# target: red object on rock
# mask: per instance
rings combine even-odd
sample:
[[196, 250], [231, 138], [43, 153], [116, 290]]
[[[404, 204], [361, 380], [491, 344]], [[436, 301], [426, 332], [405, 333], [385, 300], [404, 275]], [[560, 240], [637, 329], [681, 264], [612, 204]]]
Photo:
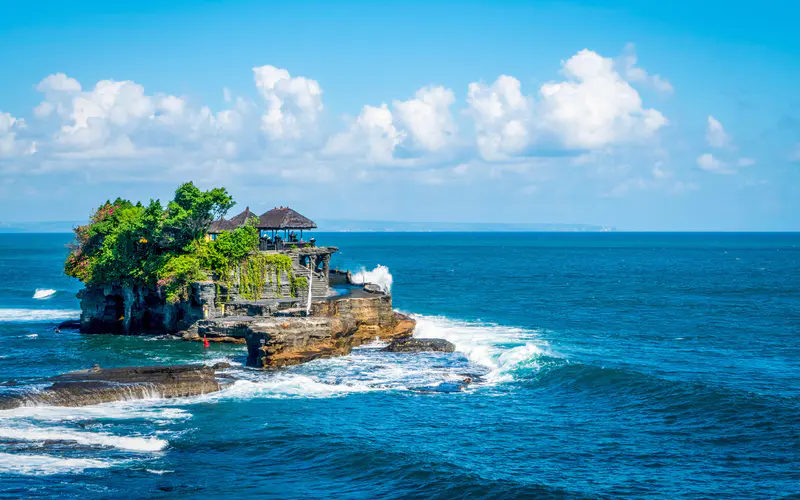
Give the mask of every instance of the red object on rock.
[[211, 345], [204, 334], [203, 341], [204, 348], [207, 348]]

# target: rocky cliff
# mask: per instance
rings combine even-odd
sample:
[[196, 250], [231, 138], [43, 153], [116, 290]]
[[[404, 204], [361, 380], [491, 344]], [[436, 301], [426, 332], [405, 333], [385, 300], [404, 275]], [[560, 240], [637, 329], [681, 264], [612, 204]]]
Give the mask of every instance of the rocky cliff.
[[188, 335], [196, 339], [222, 340], [230, 342], [243, 341], [248, 347], [248, 365], [261, 368], [275, 368], [298, 364], [319, 358], [345, 355], [351, 352], [352, 348], [378, 339], [388, 341], [412, 336], [415, 325], [415, 320], [392, 310], [391, 296], [382, 294], [368, 297], [348, 297], [313, 303], [311, 317], [280, 316], [268, 317], [234, 316], [198, 321], [197, 332]]
[[174, 333], [188, 328], [197, 321], [218, 314], [216, 304], [217, 286], [212, 282], [197, 282], [192, 284], [188, 299], [173, 304], [168, 302], [160, 290], [145, 287], [110, 284], [102, 286], [88, 286], [78, 293], [81, 305], [81, 333], [107, 333], [126, 334], [149, 333], [153, 334]]
[[352, 348], [377, 339], [389, 341], [412, 336], [415, 324], [413, 319], [393, 311], [391, 294], [363, 292], [339, 298], [313, 301], [309, 316], [300, 316], [299, 299], [283, 299], [250, 301], [237, 299], [229, 302], [221, 302], [219, 285], [212, 282], [197, 282], [192, 284], [188, 299], [172, 304], [168, 303], [158, 290], [114, 285], [87, 288], [81, 292], [81, 332], [134, 334], [143, 333], [182, 333], [185, 340], [201, 340], [205, 338], [212, 342], [246, 343], [248, 348], [248, 365], [263, 368], [272, 368], [298, 364], [318, 358], [349, 354]]

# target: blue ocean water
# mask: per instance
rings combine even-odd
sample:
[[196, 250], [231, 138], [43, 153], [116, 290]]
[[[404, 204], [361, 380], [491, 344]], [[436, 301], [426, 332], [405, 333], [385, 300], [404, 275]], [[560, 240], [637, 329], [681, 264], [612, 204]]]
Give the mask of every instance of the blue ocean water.
[[[317, 234], [318, 242], [341, 247], [332, 265], [355, 270], [386, 266], [393, 277], [394, 307], [416, 315], [419, 336], [447, 338], [456, 344], [459, 353], [408, 355], [382, 353], [374, 345], [358, 349], [350, 356], [314, 362], [273, 374], [236, 367], [230, 371], [237, 381], [222, 393], [176, 401], [151, 400], [76, 408], [28, 408], [0, 412], [0, 496], [35, 498], [323, 498], [777, 498], [800, 494], [800, 234], [645, 234], [595, 233], [467, 234]], [[206, 352], [201, 345], [168, 338], [97, 336], [52, 331], [58, 320], [77, 316], [79, 284], [60, 272], [70, 235], [0, 235], [0, 382], [14, 380], [24, 387], [41, 384], [39, 378], [99, 363], [103, 366], [244, 360], [241, 346], [214, 345]], [[457, 380], [469, 374], [478, 380], [465, 392], [422, 392], [417, 389]]]

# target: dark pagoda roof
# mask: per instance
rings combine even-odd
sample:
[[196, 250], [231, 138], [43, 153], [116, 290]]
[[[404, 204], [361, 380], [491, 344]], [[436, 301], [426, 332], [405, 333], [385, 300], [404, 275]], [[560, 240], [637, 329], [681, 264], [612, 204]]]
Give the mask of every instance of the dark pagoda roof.
[[248, 208], [250, 207], [246, 207], [244, 211], [237, 215], [231, 218], [229, 222], [232, 224], [234, 228], [244, 226], [247, 221], [252, 217], [259, 217]]
[[286, 207], [275, 208], [266, 212], [259, 217], [258, 229], [277, 230], [304, 229], [312, 229], [318, 227], [314, 222], [290, 208]]
[[218, 234], [224, 231], [231, 231], [243, 226], [250, 218], [254, 217], [259, 218], [256, 214], [251, 211], [248, 206], [244, 211], [228, 220], [222, 218], [211, 223], [208, 230], [208, 234]]
[[207, 232], [210, 234], [218, 234], [224, 231], [229, 231], [234, 229], [237, 227], [230, 221], [222, 218], [217, 220], [216, 220], [211, 223]]

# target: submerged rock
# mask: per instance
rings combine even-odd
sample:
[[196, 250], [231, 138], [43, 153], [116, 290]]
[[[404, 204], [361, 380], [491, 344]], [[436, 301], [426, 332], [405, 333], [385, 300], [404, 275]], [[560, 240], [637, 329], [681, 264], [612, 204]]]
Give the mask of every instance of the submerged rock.
[[141, 399], [150, 397], [171, 398], [192, 396], [214, 392], [221, 389], [222, 385], [216, 378], [214, 368], [195, 365], [177, 365], [102, 369], [97, 366], [91, 369], [67, 373], [51, 378], [52, 385], [38, 392], [0, 396], [0, 410], [32, 405], [83, 406], [125, 400]]
[[455, 345], [445, 339], [430, 339], [406, 338], [393, 341], [393, 342], [383, 350], [389, 352], [399, 352], [403, 353], [418, 352], [455, 352]]
[[66, 320], [61, 323], [57, 326], [57, 330], [79, 330], [81, 326], [80, 320]]
[[443, 382], [434, 386], [423, 386], [410, 388], [411, 391], [418, 392], [453, 393], [461, 392], [467, 389], [469, 385], [473, 382], [473, 378], [466, 377], [461, 380]]

